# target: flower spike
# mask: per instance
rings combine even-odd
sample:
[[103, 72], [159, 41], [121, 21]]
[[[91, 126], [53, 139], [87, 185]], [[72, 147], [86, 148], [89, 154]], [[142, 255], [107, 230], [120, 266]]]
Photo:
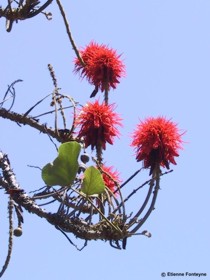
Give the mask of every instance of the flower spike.
[[89, 82], [95, 86], [95, 88], [90, 97], [94, 97], [99, 90], [108, 94], [108, 92], [111, 88], [115, 89], [118, 83], [120, 78], [125, 74], [125, 67], [120, 58], [120, 55], [117, 55], [116, 51], [103, 44], [100, 45], [94, 42], [90, 42], [90, 44], [84, 49], [80, 51], [81, 56], [85, 64], [86, 65], [82, 65], [78, 58], [75, 59], [75, 67], [74, 71], [80, 73], [81, 77], [86, 77]]
[[151, 117], [145, 120], [140, 122], [137, 127], [132, 136], [133, 140], [131, 146], [135, 147], [136, 151], [136, 161], [143, 161], [145, 168], [150, 168], [150, 176], [156, 168], [165, 167], [169, 170], [169, 163], [176, 164], [176, 162], [174, 158], [179, 156], [178, 151], [182, 146], [182, 142], [183, 142], [181, 138], [182, 134], [180, 134], [176, 124], [173, 122], [163, 117], [159, 117], [155, 118]]
[[97, 100], [93, 103], [88, 102], [80, 111], [76, 119], [76, 124], [79, 128], [78, 137], [79, 139], [83, 138], [84, 140], [85, 147], [91, 146], [92, 150], [99, 147], [104, 150], [106, 149], [106, 143], [113, 144], [114, 136], [119, 136], [119, 132], [116, 126], [121, 126], [121, 119], [118, 114], [114, 112], [114, 104], [110, 105], [107, 105], [103, 103], [101, 105]]

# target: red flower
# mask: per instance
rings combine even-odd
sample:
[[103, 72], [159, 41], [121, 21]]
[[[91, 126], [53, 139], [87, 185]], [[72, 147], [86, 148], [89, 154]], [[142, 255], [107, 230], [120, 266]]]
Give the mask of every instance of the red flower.
[[120, 183], [121, 181], [119, 177], [119, 175], [118, 171], [113, 171], [113, 167], [108, 167], [103, 165], [102, 168], [102, 170], [106, 172], [108, 174], [102, 173], [102, 176], [105, 184], [108, 189], [109, 189], [114, 193], [117, 189], [116, 183], [114, 182]]
[[121, 125], [120, 121], [121, 121], [120, 117], [113, 111], [113, 105], [109, 105], [101, 104], [97, 101], [93, 103], [88, 102], [82, 109], [78, 115], [76, 121], [76, 125], [80, 126], [80, 129], [78, 133], [78, 138], [84, 137], [85, 148], [91, 145], [92, 150], [99, 145], [105, 150], [106, 148], [106, 143], [113, 144], [113, 139], [115, 136], [119, 136], [119, 132], [116, 126]]
[[168, 168], [169, 170], [169, 163], [176, 164], [174, 157], [179, 156], [178, 151], [181, 147], [182, 142], [181, 135], [178, 130], [177, 125], [171, 121], [163, 117], [151, 118], [146, 119], [144, 122], [140, 122], [137, 127], [133, 134], [133, 142], [130, 144], [136, 148], [136, 157], [137, 161], [143, 161], [145, 169], [151, 167], [150, 176], [157, 165]]
[[[121, 78], [125, 72], [125, 67], [120, 59], [120, 55], [117, 55], [116, 51], [102, 44], [100, 45], [92, 41], [85, 49], [80, 51], [81, 56], [85, 64], [85, 66], [81, 64], [78, 58], [75, 59], [75, 67], [74, 72], [80, 72], [82, 77], [86, 77], [88, 81], [96, 87], [96, 93], [99, 88], [102, 92], [105, 90], [109, 90], [111, 87], [115, 89], [120, 77]], [[93, 94], [91, 97], [95, 96]]]

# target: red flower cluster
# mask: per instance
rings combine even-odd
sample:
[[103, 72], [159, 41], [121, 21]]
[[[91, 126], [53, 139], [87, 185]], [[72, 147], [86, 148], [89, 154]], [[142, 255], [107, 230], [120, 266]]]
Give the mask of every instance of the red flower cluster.
[[120, 55], [117, 55], [115, 50], [109, 48], [105, 45], [102, 44], [100, 45], [92, 41], [84, 50], [80, 51], [83, 60], [85, 64], [85, 66], [81, 64], [80, 60], [77, 57], [75, 60], [75, 67], [74, 72], [80, 72], [82, 77], [86, 77], [91, 84], [95, 85], [96, 89], [100, 89], [103, 93], [104, 90], [109, 90], [111, 87], [115, 89], [117, 84], [122, 76], [125, 72], [125, 67], [120, 59]]
[[91, 146], [92, 150], [99, 145], [105, 150], [106, 148], [106, 143], [113, 144], [113, 139], [115, 136], [119, 136], [119, 132], [116, 126], [121, 124], [121, 120], [119, 116], [113, 110], [113, 105], [109, 105], [101, 104], [97, 101], [93, 103], [88, 102], [82, 109], [79, 113], [76, 120], [76, 124], [80, 127], [78, 134], [78, 138], [84, 138], [85, 147]]
[[174, 157], [179, 156], [178, 151], [181, 147], [182, 142], [181, 135], [178, 130], [177, 125], [171, 121], [166, 119], [163, 117], [152, 118], [152, 117], [145, 120], [144, 122], [140, 122], [137, 127], [133, 134], [133, 142], [130, 144], [136, 148], [136, 157], [137, 161], [143, 161], [145, 169], [150, 167], [150, 175], [151, 175], [156, 166], [160, 166], [165, 167], [169, 170], [169, 163], [176, 164]]
[[[102, 174], [104, 182], [107, 188], [111, 190], [114, 193], [117, 189], [117, 187], [114, 181], [115, 181], [119, 183], [121, 182], [121, 181], [119, 177], [119, 173], [117, 171], [113, 171], [113, 167], [108, 167], [103, 165], [102, 168], [107, 174], [103, 173]], [[109, 174], [110, 176], [106, 175]]]

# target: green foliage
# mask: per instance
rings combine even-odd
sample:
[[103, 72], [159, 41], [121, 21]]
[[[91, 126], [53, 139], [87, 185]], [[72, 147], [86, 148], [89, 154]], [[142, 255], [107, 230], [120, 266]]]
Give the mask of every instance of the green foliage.
[[70, 186], [73, 182], [77, 173], [79, 165], [78, 162], [78, 158], [80, 151], [81, 147], [79, 143], [75, 142], [71, 141], [73, 142], [69, 142], [61, 144], [58, 150], [58, 157], [52, 162], [54, 163], [49, 163], [43, 167], [42, 172], [42, 178], [46, 184], [46, 185], [51, 186], [59, 185], [60, 186]]
[[104, 180], [103, 179], [101, 174], [99, 170], [92, 166], [91, 166], [87, 168], [84, 173], [84, 179], [83, 179], [81, 191], [87, 195], [89, 195], [100, 194], [104, 192], [105, 188]]

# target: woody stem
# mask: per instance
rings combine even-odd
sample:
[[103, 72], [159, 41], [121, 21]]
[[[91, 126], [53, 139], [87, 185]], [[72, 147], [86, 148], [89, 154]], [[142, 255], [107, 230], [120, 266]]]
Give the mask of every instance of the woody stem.
[[109, 88], [108, 81], [106, 81], [105, 90], [104, 95], [104, 99], [105, 105], [108, 105], [108, 98]]
[[108, 105], [108, 90], [106, 88], [104, 95], [104, 99], [105, 105]]

